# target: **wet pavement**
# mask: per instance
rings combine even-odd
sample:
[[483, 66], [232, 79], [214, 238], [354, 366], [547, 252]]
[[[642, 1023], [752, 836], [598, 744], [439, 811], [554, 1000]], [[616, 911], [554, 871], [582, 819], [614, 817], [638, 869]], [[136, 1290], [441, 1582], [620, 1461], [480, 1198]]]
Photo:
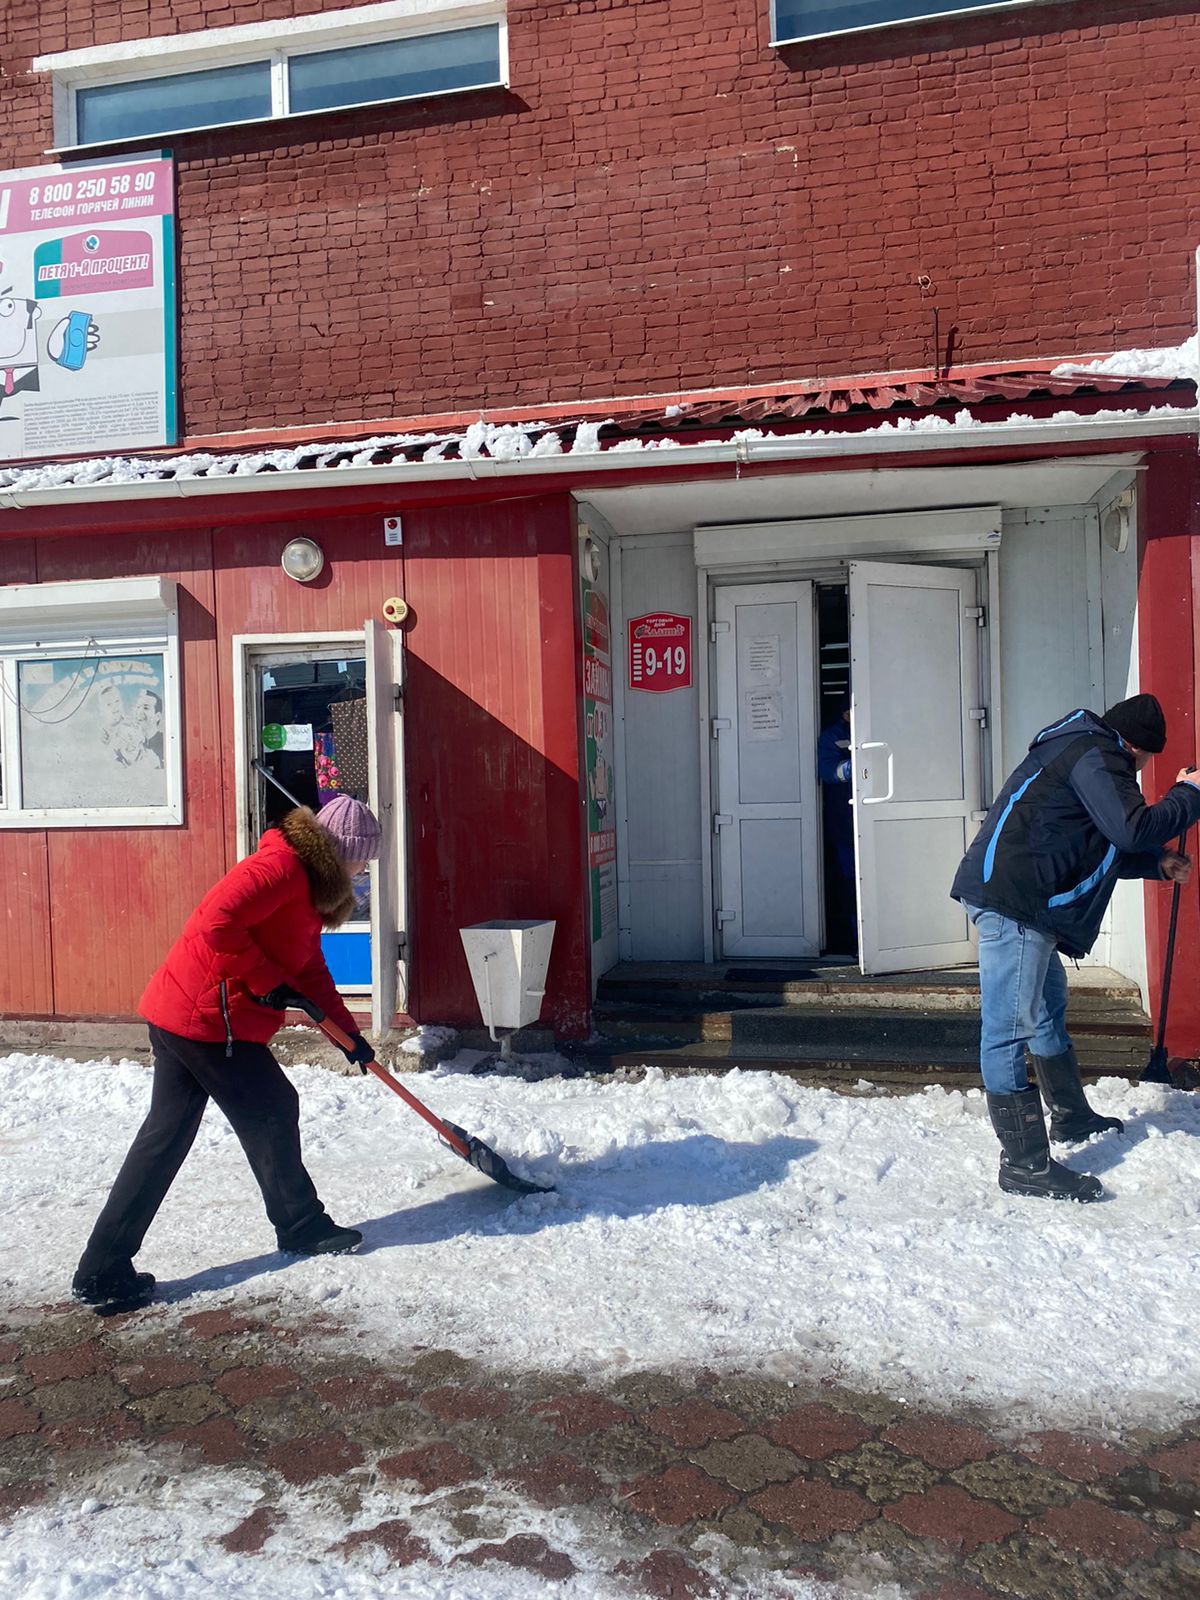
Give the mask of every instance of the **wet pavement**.
[[326, 1547], [385, 1571], [423, 1562], [524, 1568], [548, 1581], [603, 1571], [631, 1596], [684, 1600], [771, 1595], [778, 1573], [847, 1582], [861, 1594], [890, 1580], [920, 1600], [1200, 1600], [1200, 1415], [1167, 1432], [1136, 1431], [1114, 1442], [1060, 1432], [1002, 1433], [983, 1416], [947, 1415], [840, 1387], [710, 1371], [632, 1373], [604, 1383], [569, 1374], [491, 1371], [443, 1350], [417, 1349], [387, 1365], [325, 1313], [298, 1317], [265, 1300], [192, 1313], [161, 1305], [103, 1320], [72, 1304], [7, 1312], [0, 1319], [0, 1512], [8, 1522], [25, 1507], [121, 1492], [118, 1465], [136, 1459], [140, 1495], [191, 1470], [231, 1471], [256, 1485], [252, 1512], [232, 1511], [220, 1545], [251, 1558], [312, 1540], [303, 1506], [320, 1504], [324, 1522], [343, 1528]]

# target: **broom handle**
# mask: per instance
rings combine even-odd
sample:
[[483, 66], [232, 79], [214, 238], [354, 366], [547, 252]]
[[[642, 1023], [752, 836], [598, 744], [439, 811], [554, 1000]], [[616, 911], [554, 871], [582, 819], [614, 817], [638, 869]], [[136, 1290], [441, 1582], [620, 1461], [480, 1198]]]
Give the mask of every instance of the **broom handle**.
[[[471, 1152], [463, 1140], [457, 1136], [431, 1111], [376, 1061], [364, 1063], [368, 1070], [402, 1099], [415, 1112], [420, 1116], [464, 1159], [469, 1160]], [[353, 1051], [355, 1042], [335, 1023], [322, 1014], [312, 1017], [319, 1028], [336, 1046], [344, 1051]]]
[[[1163, 983], [1156, 1048], [1161, 1051], [1164, 1047], [1179, 911], [1182, 885], [1175, 881], [1173, 888], [1167, 943], [1165, 953]], [[1185, 829], [1177, 841], [1179, 853], [1186, 855], [1187, 838], [1189, 830]]]

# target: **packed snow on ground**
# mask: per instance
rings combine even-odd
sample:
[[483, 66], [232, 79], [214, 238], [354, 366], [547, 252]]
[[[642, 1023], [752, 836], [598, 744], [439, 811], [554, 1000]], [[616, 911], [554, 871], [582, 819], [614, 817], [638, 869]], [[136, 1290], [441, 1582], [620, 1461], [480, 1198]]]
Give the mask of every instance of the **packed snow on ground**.
[[[106, 1498], [61, 1502], [48, 1511], [27, 1512], [0, 1528], [0, 1593], [8, 1600], [285, 1600], [631, 1600], [631, 1587], [594, 1570], [560, 1582], [495, 1563], [480, 1568], [423, 1561], [397, 1569], [382, 1549], [360, 1549], [348, 1557], [330, 1546], [346, 1537], [346, 1528], [312, 1492], [275, 1501], [290, 1518], [257, 1555], [224, 1554], [218, 1540], [256, 1507], [262, 1490], [235, 1468], [188, 1472], [149, 1493], [139, 1489], [136, 1455], [116, 1469]], [[761, 1600], [905, 1600], [893, 1584], [837, 1587], [772, 1573], [733, 1583], [727, 1592]], [[519, 1526], [553, 1540], [557, 1549], [575, 1545], [571, 1515], [522, 1507]], [[355, 1524], [369, 1528], [397, 1514], [395, 1495], [369, 1494]], [[423, 1523], [421, 1532], [438, 1556], [436, 1531]], [[453, 1545], [447, 1541], [444, 1554], [452, 1561]]]
[[[1169, 1419], [1200, 1402], [1200, 1344], [1194, 1337], [1194, 1306], [1200, 1302], [1200, 1096], [1106, 1079], [1093, 1092], [1098, 1107], [1127, 1121], [1124, 1137], [1105, 1136], [1063, 1158], [1102, 1177], [1112, 1199], [1089, 1207], [1005, 1198], [996, 1187], [997, 1148], [981, 1093], [931, 1088], [912, 1096], [845, 1096], [762, 1073], [669, 1078], [652, 1069], [641, 1082], [473, 1077], [451, 1064], [403, 1080], [434, 1109], [491, 1144], [522, 1174], [557, 1185], [556, 1193], [520, 1197], [479, 1177], [374, 1080], [297, 1067], [306, 1159], [334, 1218], [363, 1227], [364, 1248], [355, 1256], [284, 1262], [238, 1146], [213, 1109], [139, 1257], [182, 1313], [272, 1291], [296, 1317], [317, 1304], [369, 1335], [378, 1353], [424, 1343], [512, 1367], [613, 1372], [653, 1365], [765, 1366], [781, 1376], [830, 1376], [906, 1398], [981, 1405], [1032, 1423], [1107, 1427]], [[150, 1073], [134, 1064], [78, 1064], [47, 1057], [0, 1058], [0, 1122], [5, 1250], [0, 1297], [29, 1305], [61, 1298], [88, 1230], [149, 1099]]]
[[[1192, 1315], [1200, 1288], [1199, 1097], [1107, 1080], [1093, 1092], [1099, 1108], [1127, 1119], [1126, 1137], [1099, 1139], [1067, 1159], [1102, 1176], [1113, 1198], [1090, 1208], [1007, 1199], [995, 1188], [996, 1149], [981, 1094], [930, 1089], [910, 1097], [836, 1095], [765, 1073], [670, 1079], [653, 1070], [640, 1082], [471, 1077], [467, 1056], [404, 1082], [438, 1111], [487, 1140], [526, 1175], [558, 1185], [556, 1194], [520, 1198], [479, 1178], [376, 1082], [297, 1067], [307, 1160], [333, 1216], [362, 1226], [366, 1244], [357, 1256], [296, 1261], [279, 1255], [239, 1149], [218, 1113], [210, 1113], [138, 1261], [158, 1275], [170, 1316], [272, 1296], [290, 1327], [319, 1307], [368, 1340], [379, 1361], [422, 1343], [515, 1368], [581, 1369], [602, 1377], [653, 1364], [758, 1368], [805, 1383], [824, 1375], [912, 1400], [995, 1409], [1000, 1427], [1076, 1424], [1105, 1430], [1174, 1419], [1200, 1402], [1200, 1356]], [[140, 1486], [137, 1454], [117, 1460], [93, 1499], [30, 1509], [0, 1528], [0, 1594], [27, 1600], [335, 1600], [383, 1600], [400, 1592], [383, 1552], [332, 1550], [346, 1532], [330, 1503], [299, 1490], [288, 1520], [259, 1556], [225, 1555], [217, 1541], [252, 1510], [263, 1490], [251, 1473], [192, 1471], [151, 1492]], [[149, 1099], [150, 1074], [138, 1065], [0, 1057], [1, 1305], [34, 1307], [61, 1299], [86, 1234]], [[439, 1544], [436, 1507], [420, 1525], [436, 1562], [404, 1569], [405, 1600], [616, 1600], [621, 1592], [569, 1514], [513, 1503], [508, 1522], [572, 1553], [581, 1572], [563, 1585], [506, 1568], [447, 1565], [456, 1540]], [[770, 1577], [739, 1591], [758, 1600], [831, 1600], [835, 1592], [799, 1579]], [[365, 1528], [398, 1513], [394, 1497], [368, 1495], [354, 1524]], [[835, 1591], [900, 1600], [894, 1587]]]

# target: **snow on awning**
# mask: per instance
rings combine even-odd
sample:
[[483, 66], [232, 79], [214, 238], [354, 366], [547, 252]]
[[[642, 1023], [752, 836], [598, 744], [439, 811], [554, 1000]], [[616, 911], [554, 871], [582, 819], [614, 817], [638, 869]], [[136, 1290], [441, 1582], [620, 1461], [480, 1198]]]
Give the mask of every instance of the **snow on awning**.
[[315, 439], [268, 448], [234, 450], [206, 449], [131, 457], [88, 458], [0, 468], [0, 489], [17, 492], [186, 480], [235, 479], [301, 472], [327, 473], [346, 469], [476, 461], [517, 461], [614, 451], [667, 450], [699, 439], [727, 439], [768, 424], [792, 435], [810, 431], [817, 418], [868, 422], [872, 414], [888, 413], [887, 422], [900, 427], [972, 421], [965, 408], [1075, 396], [1139, 395], [1171, 388], [1182, 390], [1189, 382], [1186, 345], [1177, 351], [1127, 352], [1081, 365], [1009, 365], [841, 378], [754, 389], [714, 390], [521, 411], [464, 424], [355, 438]]

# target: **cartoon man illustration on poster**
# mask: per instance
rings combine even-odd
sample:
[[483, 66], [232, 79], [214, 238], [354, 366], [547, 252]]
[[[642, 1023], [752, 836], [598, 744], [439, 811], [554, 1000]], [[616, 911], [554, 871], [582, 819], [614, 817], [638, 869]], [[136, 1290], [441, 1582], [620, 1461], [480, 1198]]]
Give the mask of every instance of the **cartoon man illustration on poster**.
[[[3, 401], [16, 395], [40, 390], [38, 322], [43, 308], [34, 300], [13, 297], [11, 287], [0, 289], [0, 420], [15, 420], [15, 413], [4, 410]], [[96, 348], [100, 340], [100, 330], [87, 311], [72, 311], [53, 326], [47, 339], [46, 352], [49, 358], [68, 371], [80, 371], [89, 352]]]

